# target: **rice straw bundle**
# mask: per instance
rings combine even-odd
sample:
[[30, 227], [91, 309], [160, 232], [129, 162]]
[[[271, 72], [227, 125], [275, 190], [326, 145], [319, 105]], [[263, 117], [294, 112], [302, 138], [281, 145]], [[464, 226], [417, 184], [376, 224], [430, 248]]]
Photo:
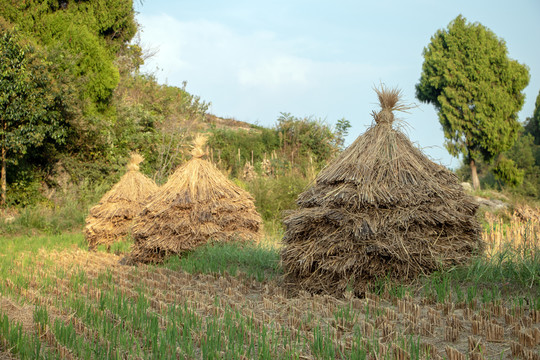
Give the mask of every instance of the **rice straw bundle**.
[[437, 269], [464, 263], [475, 253], [482, 251], [484, 246], [480, 238], [480, 226], [475, 216], [478, 206], [472, 197], [465, 194], [456, 176], [444, 167], [431, 161], [400, 131], [393, 128], [395, 110], [403, 111], [408, 108], [400, 103], [400, 90], [383, 88], [377, 91], [382, 110], [373, 114], [375, 123], [317, 176], [315, 184], [297, 198], [298, 209], [290, 212], [284, 220], [285, 231], [281, 256], [285, 274], [285, 282], [293, 289], [301, 289], [317, 293], [341, 294], [349, 287], [359, 294], [365, 291], [370, 281], [387, 276], [393, 279], [411, 279], [422, 273], [428, 273]]
[[142, 209], [146, 198], [157, 190], [157, 186], [151, 179], [140, 173], [138, 164], [143, 161], [143, 157], [138, 154], [132, 154], [130, 161], [127, 166], [127, 171], [118, 182], [101, 199], [98, 204], [92, 207], [86, 220], [86, 225], [84, 233], [90, 249], [95, 249], [98, 245], [103, 244], [109, 246], [116, 241], [123, 239], [129, 232], [132, 220]]
[[158, 263], [170, 255], [184, 253], [210, 241], [257, 240], [261, 235], [262, 220], [256, 209], [251, 195], [226, 178], [214, 165], [202, 158], [205, 154], [203, 149], [206, 139], [199, 135], [195, 140], [191, 160], [179, 167], [160, 190], [153, 195], [144, 209], [134, 222], [133, 233], [135, 242], [130, 257], [131, 262]]

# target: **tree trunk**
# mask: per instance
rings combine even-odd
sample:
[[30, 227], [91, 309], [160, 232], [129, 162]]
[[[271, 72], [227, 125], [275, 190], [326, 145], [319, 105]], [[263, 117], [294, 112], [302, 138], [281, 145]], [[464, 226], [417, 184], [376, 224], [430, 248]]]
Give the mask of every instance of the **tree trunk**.
[[6, 151], [5, 147], [2, 147], [1, 152], [1, 193], [0, 206], [5, 208], [6, 204], [6, 193], [7, 189], [6, 172]]
[[472, 185], [474, 190], [479, 190], [480, 188], [480, 184], [477, 172], [477, 169], [475, 161], [472, 158], [470, 161], [471, 175], [472, 181]]

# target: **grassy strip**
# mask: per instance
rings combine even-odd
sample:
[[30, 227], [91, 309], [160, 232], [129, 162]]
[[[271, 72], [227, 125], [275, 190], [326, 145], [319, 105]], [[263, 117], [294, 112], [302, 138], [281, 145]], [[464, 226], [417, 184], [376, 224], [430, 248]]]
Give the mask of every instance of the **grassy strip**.
[[509, 249], [490, 258], [482, 257], [474, 258], [468, 266], [463, 266], [437, 272], [425, 277], [420, 281], [423, 294], [428, 298], [438, 302], [455, 302], [460, 303], [465, 302], [470, 303], [478, 299], [483, 303], [487, 303], [496, 301], [500, 302], [504, 299], [523, 299], [532, 304], [534, 308], [540, 309], [540, 303], [537, 296], [540, 291], [540, 249], [533, 249], [524, 257], [518, 252]]
[[[118, 241], [110, 245], [109, 249], [107, 245], [98, 245], [97, 247], [97, 251], [108, 252], [113, 253], [118, 255], [123, 254], [129, 253], [131, 249], [133, 242], [130, 238], [121, 241]], [[84, 248], [87, 248], [87, 244], [85, 241], [85, 245], [86, 247]]]
[[0, 263], [11, 262], [16, 257], [22, 253], [29, 253], [36, 254], [40, 249], [51, 250], [60, 250], [75, 246], [79, 247], [83, 249], [87, 248], [84, 236], [80, 233], [71, 234], [71, 232], [59, 235], [24, 236], [8, 237], [0, 237], [0, 252], [3, 256], [0, 257]]
[[[44, 274], [37, 279], [35, 271], [36, 266], [39, 266], [41, 274], [45, 273], [48, 269], [54, 266], [49, 260], [44, 262], [37, 258], [37, 254], [41, 248], [48, 251], [56, 250], [58, 251], [75, 246], [78, 247], [84, 247], [84, 238], [82, 234], [63, 234], [61, 235], [56, 235], [32, 237], [21, 236], [6, 238], [0, 238], [0, 290], [5, 294], [14, 294], [18, 300], [24, 301], [17, 292], [13, 292], [12, 288], [28, 289], [30, 283], [38, 280], [45, 285], [50, 278]], [[26, 269], [22, 273], [20, 269]]]
[[32, 206], [20, 209], [18, 215], [13, 217], [13, 221], [0, 221], [0, 235], [6, 236], [29, 235], [37, 233], [39, 234], [58, 235], [66, 231], [70, 231], [73, 229], [80, 229], [84, 224], [87, 212], [87, 210], [77, 206], [68, 206], [53, 208], [53, 209], [43, 206]]
[[163, 266], [172, 270], [177, 270], [181, 269], [189, 273], [217, 273], [222, 274], [227, 273], [235, 277], [240, 272], [244, 273], [249, 277], [253, 278], [260, 282], [275, 279], [281, 275], [279, 251], [274, 248], [264, 246], [251, 243], [212, 243], [201, 247], [193, 251], [182, 257], [174, 256], [168, 259]]

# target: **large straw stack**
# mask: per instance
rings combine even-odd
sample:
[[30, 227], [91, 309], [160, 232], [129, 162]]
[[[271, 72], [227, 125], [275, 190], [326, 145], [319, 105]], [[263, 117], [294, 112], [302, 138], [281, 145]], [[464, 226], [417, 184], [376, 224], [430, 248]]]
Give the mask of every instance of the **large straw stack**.
[[132, 154], [130, 161], [127, 167], [127, 173], [123, 175], [119, 182], [112, 187], [101, 199], [98, 204], [92, 207], [86, 220], [86, 225], [84, 233], [90, 249], [95, 249], [98, 245], [103, 244], [109, 247], [114, 242], [122, 239], [128, 234], [132, 220], [142, 209], [146, 198], [157, 190], [157, 186], [151, 179], [140, 173], [138, 164], [144, 160], [140, 154]]
[[407, 107], [399, 103], [400, 91], [383, 89], [377, 91], [382, 110], [372, 114], [376, 122], [317, 176], [316, 183], [297, 198], [298, 209], [289, 213], [284, 222], [286, 229], [281, 257], [285, 272], [285, 282], [293, 288], [318, 293], [341, 294], [348, 288], [360, 294], [366, 290], [369, 283], [377, 278], [411, 279], [420, 274], [464, 263], [474, 254], [484, 250], [480, 237], [480, 227], [475, 217], [478, 206], [471, 197], [465, 194], [456, 176], [445, 168], [431, 161], [400, 131], [392, 127], [395, 110], [405, 111]]
[[191, 160], [179, 167], [164, 186], [154, 194], [142, 212], [134, 221], [133, 234], [135, 242], [129, 258], [133, 262], [158, 263], [170, 255], [184, 253], [210, 241], [255, 240], [260, 237], [262, 220], [256, 210], [251, 195], [226, 178], [214, 165], [202, 158], [205, 154], [203, 150], [205, 138], [201, 136], [196, 138]]

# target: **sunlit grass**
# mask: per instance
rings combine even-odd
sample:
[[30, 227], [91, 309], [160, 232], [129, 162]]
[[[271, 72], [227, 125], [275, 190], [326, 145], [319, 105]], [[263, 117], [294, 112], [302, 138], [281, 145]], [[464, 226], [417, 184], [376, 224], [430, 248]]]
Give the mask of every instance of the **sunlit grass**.
[[222, 274], [227, 273], [234, 276], [241, 272], [245, 273], [248, 277], [252, 277], [259, 281], [271, 280], [276, 278], [280, 275], [279, 254], [277, 249], [260, 244], [248, 242], [249, 243], [213, 243], [207, 244], [187, 254], [180, 256], [173, 256], [166, 261], [162, 266], [174, 270], [181, 270], [191, 273], [217, 273]]
[[81, 233], [65, 233], [58, 235], [23, 236], [9, 237], [0, 237], [0, 253], [3, 257], [7, 257], [11, 259], [15, 256], [24, 252], [36, 253], [39, 249], [50, 250], [59, 250], [72, 247], [86, 248], [86, 243], [84, 237]]

